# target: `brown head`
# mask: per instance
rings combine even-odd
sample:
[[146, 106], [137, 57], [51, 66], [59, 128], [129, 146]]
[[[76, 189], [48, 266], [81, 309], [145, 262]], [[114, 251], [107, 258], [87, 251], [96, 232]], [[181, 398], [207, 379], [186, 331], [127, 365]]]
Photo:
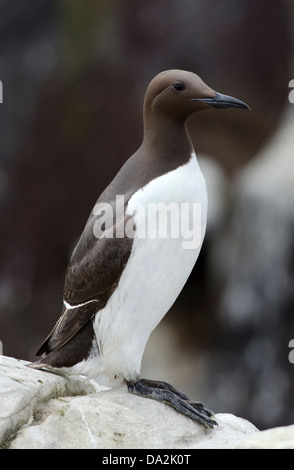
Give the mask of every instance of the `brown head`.
[[232, 97], [216, 92], [205, 84], [198, 75], [187, 71], [177, 70], [167, 70], [155, 76], [148, 86], [145, 97], [144, 106], [144, 117], [148, 119], [148, 115], [158, 115], [167, 117], [172, 120], [185, 121], [189, 115], [201, 110], [212, 108], [229, 108], [231, 107], [245, 109], [250, 109], [248, 105], [241, 101]]

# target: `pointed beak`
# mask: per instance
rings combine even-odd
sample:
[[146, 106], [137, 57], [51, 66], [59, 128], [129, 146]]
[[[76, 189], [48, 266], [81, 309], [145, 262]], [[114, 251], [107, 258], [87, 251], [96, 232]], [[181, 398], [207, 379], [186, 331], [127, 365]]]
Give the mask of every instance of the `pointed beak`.
[[233, 97], [216, 92], [215, 91], [215, 96], [214, 98], [192, 99], [192, 101], [201, 101], [208, 104], [213, 107], [223, 109], [228, 108], [232, 108], [251, 109], [247, 104]]

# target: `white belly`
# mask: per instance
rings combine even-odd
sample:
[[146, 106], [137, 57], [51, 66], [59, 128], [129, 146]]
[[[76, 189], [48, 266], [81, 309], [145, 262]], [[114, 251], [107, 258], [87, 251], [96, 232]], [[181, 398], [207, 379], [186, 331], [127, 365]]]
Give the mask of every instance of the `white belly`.
[[[100, 351], [98, 375], [107, 375], [110, 381], [115, 377], [122, 377], [128, 380], [139, 378], [142, 357], [147, 341], [152, 331], [170, 308], [180, 293], [190, 274], [198, 256], [205, 233], [207, 212], [207, 195], [205, 182], [194, 153], [189, 162], [181, 167], [153, 180], [142, 189], [138, 190], [131, 198], [127, 207], [127, 213], [133, 216], [137, 227], [132, 252], [120, 280], [118, 287], [112, 295], [104, 309], [100, 311], [93, 322], [97, 340]], [[168, 204], [176, 202], [178, 204], [184, 203], [185, 207], [190, 209], [190, 229], [193, 225], [192, 203], [197, 203], [197, 208], [201, 207], [201, 219], [197, 218], [198, 227], [192, 227], [200, 233], [200, 238], [196, 236], [197, 246], [193, 243], [187, 244], [187, 232], [179, 227], [177, 217], [172, 217], [165, 233], [159, 233], [159, 226], [151, 225], [149, 211], [135, 210], [157, 202]]]

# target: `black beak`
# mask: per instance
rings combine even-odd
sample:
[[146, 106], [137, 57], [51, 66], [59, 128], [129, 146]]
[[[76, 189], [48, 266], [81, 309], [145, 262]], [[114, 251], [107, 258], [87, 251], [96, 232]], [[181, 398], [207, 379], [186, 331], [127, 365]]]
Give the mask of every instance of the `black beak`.
[[216, 92], [215, 91], [215, 96], [214, 98], [192, 99], [192, 101], [201, 101], [206, 103], [215, 108], [225, 109], [226, 108], [232, 108], [251, 109], [247, 104], [233, 97]]

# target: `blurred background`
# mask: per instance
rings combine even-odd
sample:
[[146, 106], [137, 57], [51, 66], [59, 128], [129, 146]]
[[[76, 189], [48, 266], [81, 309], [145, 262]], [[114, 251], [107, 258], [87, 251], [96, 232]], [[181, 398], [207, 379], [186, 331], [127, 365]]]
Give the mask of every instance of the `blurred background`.
[[143, 376], [167, 381], [215, 411], [233, 413], [249, 420], [261, 429], [294, 423], [294, 365], [289, 360], [289, 342], [294, 336], [294, 107], [289, 100], [289, 81], [294, 78], [293, 36], [294, 10], [291, 0], [194, 0], [15, 0], [0, 0], [0, 79], [3, 85], [3, 101], [0, 105], [0, 337], [5, 355], [33, 361], [35, 352], [60, 315], [65, 271], [72, 250], [99, 195], [125, 161], [140, 145], [142, 137], [142, 104], [146, 87], [155, 74], [170, 67], [195, 71], [211, 88], [248, 102], [252, 112], [234, 110], [202, 112], [189, 119], [188, 127], [209, 187], [209, 217], [207, 234], [201, 254], [188, 282], [174, 306], [151, 336], [143, 361]]

